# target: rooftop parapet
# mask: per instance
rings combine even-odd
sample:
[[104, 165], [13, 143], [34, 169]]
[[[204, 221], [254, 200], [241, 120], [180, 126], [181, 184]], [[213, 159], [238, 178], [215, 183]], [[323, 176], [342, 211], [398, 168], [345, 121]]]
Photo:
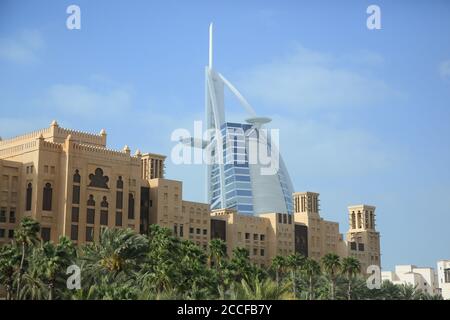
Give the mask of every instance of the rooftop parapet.
[[123, 161], [130, 161], [140, 166], [141, 156], [139, 155], [131, 155], [129, 151], [125, 149], [122, 151], [115, 150], [106, 148], [107, 147], [96, 146], [88, 144], [79, 143], [75, 141], [71, 141], [70, 148], [69, 152], [84, 153], [89, 153], [90, 156], [97, 155], [103, 157], [107, 156], [109, 159]]
[[57, 122], [53, 121], [48, 128], [42, 129], [25, 134], [14, 137], [8, 139], [0, 140], [0, 150], [16, 146], [21, 145], [25, 142], [30, 142], [41, 136], [47, 141], [59, 143], [63, 143], [69, 134], [72, 136], [72, 140], [76, 141], [80, 143], [93, 145], [98, 146], [106, 147], [106, 140], [107, 134], [103, 128], [99, 134], [95, 134], [86, 132], [63, 128], [59, 126]]

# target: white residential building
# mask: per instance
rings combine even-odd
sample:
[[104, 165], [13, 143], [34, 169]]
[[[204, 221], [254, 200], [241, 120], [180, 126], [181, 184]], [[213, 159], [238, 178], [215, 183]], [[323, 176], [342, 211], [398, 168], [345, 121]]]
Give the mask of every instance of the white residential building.
[[441, 260], [437, 262], [438, 281], [438, 285], [442, 295], [444, 299], [450, 299], [450, 260]]
[[395, 272], [387, 271], [382, 271], [382, 281], [387, 280], [395, 284], [409, 284], [414, 286], [426, 293], [435, 294], [440, 293], [438, 286], [437, 276], [433, 268], [421, 268], [414, 265], [399, 265], [395, 267]]

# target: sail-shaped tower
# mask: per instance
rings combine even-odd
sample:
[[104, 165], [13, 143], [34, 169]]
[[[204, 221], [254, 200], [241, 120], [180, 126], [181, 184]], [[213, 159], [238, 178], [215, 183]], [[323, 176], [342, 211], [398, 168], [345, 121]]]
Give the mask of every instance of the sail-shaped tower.
[[[206, 86], [206, 123], [208, 131], [212, 133], [202, 146], [211, 158], [216, 159], [207, 164], [207, 184], [208, 200], [212, 209], [229, 208], [236, 209], [239, 213], [251, 215], [270, 212], [285, 213], [293, 213], [292, 200], [293, 186], [281, 156], [278, 152], [278, 147], [269, 134], [265, 134], [265, 124], [271, 121], [268, 117], [258, 117], [252, 107], [237, 89], [221, 74], [213, 68], [213, 23], [209, 30], [209, 63], [205, 70]], [[226, 117], [225, 98], [224, 89], [230, 90], [250, 117], [241, 123], [227, 122]], [[251, 146], [259, 146], [272, 159], [276, 160], [276, 170], [267, 170], [267, 164], [260, 161], [251, 161], [260, 154]]]

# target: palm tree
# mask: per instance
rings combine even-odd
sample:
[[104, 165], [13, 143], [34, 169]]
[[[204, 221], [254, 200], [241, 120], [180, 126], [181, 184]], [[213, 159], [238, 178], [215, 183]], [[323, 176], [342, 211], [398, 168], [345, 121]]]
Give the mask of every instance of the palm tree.
[[275, 270], [276, 280], [277, 285], [281, 284], [280, 283], [280, 274], [282, 271], [286, 266], [286, 261], [285, 257], [278, 255], [272, 259], [272, 263], [271, 267]]
[[419, 300], [422, 293], [422, 291], [416, 287], [418, 285], [414, 286], [411, 284], [404, 284], [406, 283], [399, 285], [399, 298], [402, 300]]
[[222, 259], [226, 256], [227, 247], [225, 242], [223, 240], [219, 239], [212, 239], [209, 244], [209, 261], [210, 267], [213, 263], [217, 271], [221, 266]]
[[14, 274], [18, 267], [20, 260], [20, 255], [16, 247], [12, 245], [8, 244], [0, 248], [0, 283], [5, 287], [6, 291], [6, 300], [11, 300], [12, 298], [13, 290]]
[[[382, 284], [380, 289], [378, 298], [385, 300], [395, 300], [400, 299], [400, 288], [399, 286], [392, 283], [391, 281], [385, 280]], [[374, 290], [370, 290], [372, 291], [376, 290], [375, 288]]]
[[249, 251], [245, 248], [239, 247], [233, 248], [233, 255], [229, 267], [231, 269], [231, 273], [234, 281], [239, 281], [244, 278], [248, 278], [254, 270], [252, 267], [249, 256]]
[[308, 258], [307, 258], [303, 266], [303, 270], [305, 273], [308, 280], [309, 287], [308, 294], [308, 299], [313, 301], [314, 297], [314, 279], [318, 276], [320, 275], [321, 271], [320, 264], [315, 260]]
[[342, 261], [341, 269], [342, 273], [346, 276], [348, 282], [347, 295], [347, 299], [351, 301], [352, 283], [353, 279], [356, 275], [360, 273], [361, 269], [361, 264], [359, 260], [354, 257], [350, 256], [349, 257], [345, 257]]
[[256, 276], [251, 282], [242, 279], [240, 284], [233, 290], [236, 290], [235, 298], [239, 299], [248, 300], [275, 300], [284, 299], [288, 298], [287, 293], [287, 289], [286, 285], [280, 286], [274, 282], [269, 278], [262, 281]]
[[145, 258], [149, 248], [149, 244], [147, 239], [144, 235], [136, 234], [132, 229], [107, 229], [101, 233], [99, 242], [86, 245], [81, 250], [81, 258], [87, 262], [87, 271], [94, 275], [99, 273], [107, 276], [112, 275], [114, 279], [119, 273], [131, 271], [137, 267]]
[[17, 281], [17, 298], [18, 300], [21, 288], [21, 278], [24, 272], [24, 266], [26, 255], [26, 251], [28, 247], [37, 243], [38, 241], [38, 236], [37, 234], [40, 230], [40, 226], [38, 222], [29, 217], [25, 217], [21, 222], [19, 228], [15, 231], [14, 236], [16, 242], [21, 248], [21, 257], [20, 264]]
[[420, 296], [420, 300], [443, 300], [443, 299], [442, 295], [438, 293], [436, 294], [429, 293], [427, 292], [422, 292]]
[[145, 260], [138, 275], [139, 281], [144, 284], [144, 285], [148, 291], [147, 296], [155, 295], [157, 296], [164, 291], [173, 290], [179, 279], [179, 274], [181, 251], [181, 247], [179, 239], [173, 237], [170, 229], [155, 225], [151, 225], [148, 232], [149, 245], [149, 249]]
[[335, 289], [336, 291], [336, 282], [339, 271], [341, 267], [340, 257], [336, 254], [332, 253], [329, 253], [322, 257], [322, 264], [325, 272], [329, 278], [330, 284], [330, 292], [329, 292], [331, 301], [332, 300], [334, 300], [336, 296]]
[[45, 243], [40, 250], [39, 261], [40, 259], [39, 269], [43, 275], [48, 288], [48, 299], [53, 300], [55, 284], [58, 277], [62, 275], [65, 269], [69, 266], [70, 262], [75, 256], [75, 247], [69, 239], [65, 237], [60, 237], [59, 242], [56, 246], [50, 242]]
[[297, 269], [304, 265], [305, 259], [303, 256], [298, 253], [295, 253], [288, 256], [287, 256], [286, 260], [286, 264], [289, 269], [290, 269], [292, 286], [292, 290], [294, 299], [298, 298], [297, 297], [296, 279]]

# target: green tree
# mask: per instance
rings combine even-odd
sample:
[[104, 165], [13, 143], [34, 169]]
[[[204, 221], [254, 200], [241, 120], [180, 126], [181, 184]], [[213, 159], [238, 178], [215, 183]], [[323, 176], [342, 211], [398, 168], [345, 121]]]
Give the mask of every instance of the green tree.
[[87, 262], [86, 271], [93, 277], [100, 275], [104, 275], [113, 279], [119, 274], [123, 272], [131, 272], [137, 268], [140, 262], [142, 262], [146, 257], [149, 247], [148, 239], [144, 236], [136, 233], [130, 229], [111, 229], [105, 228], [101, 234], [98, 243], [86, 244], [81, 250], [81, 259]]
[[213, 264], [217, 271], [218, 269], [222, 267], [222, 261], [226, 256], [227, 248], [226, 244], [223, 240], [219, 239], [212, 239], [209, 243], [209, 265], [212, 266]]
[[297, 275], [297, 270], [302, 267], [305, 261], [305, 260], [304, 256], [303, 256], [298, 253], [295, 253], [288, 256], [287, 256], [286, 260], [286, 264], [289, 269], [291, 275], [292, 291], [294, 299], [298, 298], [297, 297], [297, 283], [296, 279]]
[[236, 286], [237, 293], [235, 297], [238, 299], [249, 300], [275, 300], [284, 299], [288, 298], [288, 290], [286, 285], [281, 286], [269, 278], [262, 280], [257, 277], [249, 281], [242, 279], [240, 285]]
[[331, 300], [335, 300], [336, 296], [336, 283], [339, 272], [341, 268], [341, 265], [340, 258], [337, 254], [331, 253], [330, 253], [322, 257], [322, 261], [323, 269], [328, 277], [328, 278], [330, 282], [330, 289], [329, 296]]
[[411, 284], [403, 284], [399, 285], [399, 299], [404, 300], [419, 300], [421, 296], [422, 292], [421, 290], [417, 288], [417, 284], [415, 287]]
[[29, 217], [25, 217], [21, 222], [18, 229], [15, 231], [14, 236], [17, 245], [21, 247], [21, 257], [20, 264], [18, 272], [17, 281], [17, 299], [19, 299], [20, 292], [21, 288], [21, 279], [24, 272], [24, 267], [26, 256], [27, 249], [38, 242], [38, 235], [37, 235], [40, 230], [40, 226], [38, 222]]
[[13, 295], [13, 291], [14, 275], [19, 266], [20, 260], [20, 254], [16, 246], [9, 244], [0, 247], [0, 283], [5, 287], [6, 291], [6, 299], [11, 300]]
[[341, 272], [345, 275], [348, 282], [347, 293], [347, 299], [351, 301], [352, 295], [352, 283], [356, 275], [360, 274], [361, 268], [361, 264], [359, 260], [354, 257], [350, 256], [348, 257], [343, 258], [341, 268]]
[[276, 282], [278, 286], [280, 283], [280, 275], [285, 268], [286, 266], [286, 259], [284, 256], [276, 255], [272, 260], [271, 268], [275, 271], [276, 278]]
[[157, 225], [151, 225], [148, 231], [149, 249], [145, 260], [138, 275], [139, 280], [144, 286], [146, 291], [145, 296], [158, 296], [164, 291], [170, 291], [175, 290], [176, 284], [179, 278], [180, 261], [181, 251], [180, 241], [172, 236], [171, 230]]
[[313, 260], [314, 259], [307, 258], [303, 266], [303, 270], [307, 278], [308, 284], [308, 299], [313, 301], [314, 297], [314, 286], [316, 278], [321, 274], [321, 270], [320, 265], [317, 261]]
[[245, 248], [239, 247], [233, 248], [232, 258], [228, 266], [231, 272], [232, 279], [230, 280], [239, 282], [243, 279], [249, 279], [252, 275], [255, 270], [252, 266], [249, 255], [249, 251]]
[[61, 280], [62, 276], [65, 275], [65, 270], [71, 263], [74, 260], [76, 253], [75, 247], [69, 239], [65, 237], [60, 237], [59, 242], [55, 245], [50, 242], [44, 243], [38, 251], [38, 257], [39, 263], [38, 268], [48, 288], [48, 299], [53, 301], [54, 291], [57, 280]]

